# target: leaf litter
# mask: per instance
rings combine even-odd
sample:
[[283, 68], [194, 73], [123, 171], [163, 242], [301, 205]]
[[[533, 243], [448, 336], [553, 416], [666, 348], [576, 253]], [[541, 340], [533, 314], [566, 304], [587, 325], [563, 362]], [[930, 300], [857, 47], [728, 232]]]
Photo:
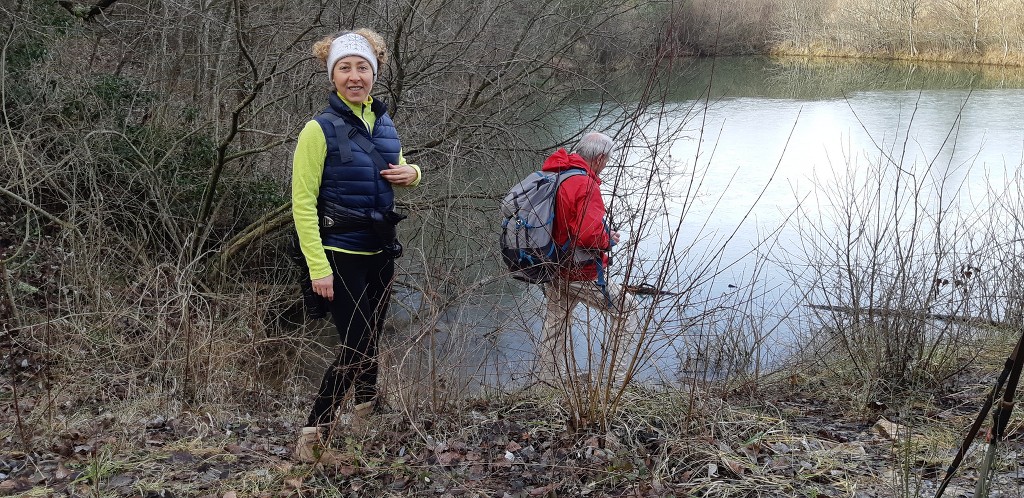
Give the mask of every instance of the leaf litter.
[[[0, 410], [3, 424], [0, 460], [0, 494], [33, 496], [214, 497], [239, 496], [462, 496], [539, 497], [564, 496], [929, 496], [974, 414], [964, 410], [923, 409], [919, 415], [852, 413], [822, 400], [791, 393], [773, 393], [772, 400], [739, 404], [713, 395], [636, 387], [604, 432], [594, 427], [570, 430], [559, 391], [535, 389], [467, 400], [434, 412], [421, 407], [385, 410], [359, 430], [337, 427], [329, 444], [350, 456], [347, 464], [332, 467], [314, 466], [291, 461], [291, 450], [299, 430], [295, 411], [250, 416], [190, 417], [157, 414], [122, 420], [106, 411], [93, 418], [43, 431], [41, 414], [22, 412], [22, 418], [36, 422], [36, 435], [27, 451], [14, 429], [14, 414], [9, 405]], [[1004, 449], [994, 489], [1015, 489], [1024, 481], [1018, 473], [1020, 422], [1016, 422]], [[973, 450], [947, 496], [970, 495], [980, 450]]]

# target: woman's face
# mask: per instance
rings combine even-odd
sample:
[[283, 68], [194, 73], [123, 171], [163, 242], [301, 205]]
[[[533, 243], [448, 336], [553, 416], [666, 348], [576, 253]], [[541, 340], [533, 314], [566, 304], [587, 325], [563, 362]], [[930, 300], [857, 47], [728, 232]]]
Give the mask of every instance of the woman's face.
[[373, 86], [373, 72], [372, 67], [368, 61], [359, 56], [352, 55], [340, 59], [335, 65], [332, 76], [335, 87], [342, 97], [353, 103], [364, 103], [367, 99]]

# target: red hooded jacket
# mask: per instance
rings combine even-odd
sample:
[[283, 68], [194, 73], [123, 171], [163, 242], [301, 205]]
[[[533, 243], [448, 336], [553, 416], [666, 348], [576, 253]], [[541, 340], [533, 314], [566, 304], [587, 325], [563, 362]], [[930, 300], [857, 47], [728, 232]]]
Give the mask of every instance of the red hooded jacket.
[[[606, 251], [610, 249], [610, 237], [604, 221], [606, 210], [600, 191], [600, 180], [584, 159], [576, 154], [569, 154], [563, 149], [559, 149], [545, 160], [542, 170], [549, 172], [559, 172], [574, 168], [584, 169], [588, 175], [577, 175], [566, 178], [558, 189], [556, 200], [556, 214], [553, 235], [555, 242], [563, 247], [571, 237], [573, 243], [569, 247], [570, 252], [573, 248], [593, 250], [595, 257], [599, 252], [603, 267], [607, 265], [607, 256]], [[597, 279], [597, 268], [594, 262], [578, 265], [571, 265], [561, 270], [562, 277], [574, 281], [591, 281]]]

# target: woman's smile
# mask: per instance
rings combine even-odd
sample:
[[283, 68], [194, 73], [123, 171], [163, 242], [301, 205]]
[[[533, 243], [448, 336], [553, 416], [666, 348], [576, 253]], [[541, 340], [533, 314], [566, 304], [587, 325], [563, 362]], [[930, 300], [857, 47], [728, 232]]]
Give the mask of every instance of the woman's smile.
[[374, 73], [370, 63], [360, 56], [353, 55], [342, 58], [336, 64], [332, 73], [336, 90], [346, 100], [353, 103], [362, 103], [366, 101], [372, 89]]

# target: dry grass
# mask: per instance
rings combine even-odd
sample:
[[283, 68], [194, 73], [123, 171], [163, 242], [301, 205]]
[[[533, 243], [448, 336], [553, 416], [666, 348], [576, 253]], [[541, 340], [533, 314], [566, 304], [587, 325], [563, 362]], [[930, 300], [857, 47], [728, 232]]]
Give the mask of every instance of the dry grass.
[[920, 475], [941, 464], [951, 438], [951, 418], [931, 419], [910, 427], [911, 438], [893, 443], [870, 428], [872, 422], [835, 416], [842, 408], [800, 396], [800, 389], [779, 388], [772, 402], [740, 405], [701, 389], [685, 395], [677, 390], [630, 389], [622, 409], [613, 416], [608, 431], [570, 431], [564, 395], [556, 390], [533, 389], [487, 398], [468, 399], [437, 413], [424, 406], [374, 416], [368, 430], [354, 432], [343, 427], [337, 431], [334, 446], [352, 456], [351, 464], [332, 468], [313, 468], [288, 462], [287, 453], [297, 427], [287, 422], [289, 411], [257, 417], [227, 410], [138, 419], [137, 408], [115, 406], [112, 413], [81, 419], [56, 433], [51, 460], [8, 451], [10, 462], [34, 460], [46, 479], [26, 492], [124, 495], [132, 490], [164, 491], [188, 495], [299, 496], [307, 493], [403, 496], [443, 493], [488, 496], [507, 492], [531, 495], [660, 496], [711, 494], [718, 496], [845, 496], [858, 492], [871, 496], [899, 496], [900, 482], [930, 482]]

